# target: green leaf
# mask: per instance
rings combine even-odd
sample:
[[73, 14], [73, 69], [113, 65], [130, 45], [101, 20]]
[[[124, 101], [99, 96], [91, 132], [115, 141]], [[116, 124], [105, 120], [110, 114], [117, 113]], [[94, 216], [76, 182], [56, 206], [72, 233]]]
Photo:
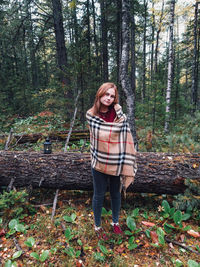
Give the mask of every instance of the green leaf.
[[13, 261], [9, 260], [5, 263], [4, 267], [17, 267], [17, 263], [15, 262], [11, 262]]
[[100, 261], [104, 261], [105, 260], [105, 256], [101, 255], [101, 253], [99, 252], [95, 252], [94, 255], [95, 260]]
[[75, 257], [78, 258], [80, 256], [81, 252], [79, 249], [77, 252], [76, 250]]
[[128, 245], [128, 249], [131, 250], [137, 248], [138, 245], [134, 243], [135, 244]]
[[190, 259], [189, 261], [188, 259], [187, 265], [188, 263], [188, 267], [200, 267], [200, 264], [195, 261]]
[[130, 216], [128, 216], [126, 221], [128, 228], [132, 231], [134, 231], [136, 229], [136, 225], [134, 219]]
[[76, 256], [75, 255], [75, 253], [73, 247], [70, 247], [66, 250], [65, 250], [68, 255], [72, 257]]
[[169, 203], [165, 200], [163, 200], [162, 203], [162, 207], [163, 207], [165, 212], [169, 214], [170, 212], [170, 207]]
[[12, 261], [13, 260], [20, 257], [22, 254], [22, 250], [18, 250], [20, 251], [15, 252], [12, 257]]
[[47, 259], [49, 254], [49, 250], [44, 250], [46, 251], [43, 251], [39, 259], [40, 259], [41, 262], [43, 262]]
[[150, 234], [150, 230], [148, 229], [144, 231], [146, 232], [145, 233], [148, 238], [151, 238]]
[[71, 229], [69, 228], [68, 227], [65, 231], [65, 238], [66, 236], [67, 240], [71, 240], [73, 237], [73, 235], [71, 233]]
[[1, 217], [0, 219], [0, 224], [4, 223], [3, 222], [3, 219]]
[[100, 244], [100, 242], [98, 242], [99, 247], [103, 254], [108, 254], [108, 251], [106, 247]]
[[174, 213], [173, 217], [173, 221], [174, 219], [175, 224], [179, 226], [181, 224], [182, 220], [182, 212], [179, 210], [178, 210]]
[[186, 221], [187, 220], [191, 217], [191, 214], [187, 213], [186, 213], [182, 215], [182, 220]]
[[183, 231], [187, 231], [191, 229], [191, 226], [189, 225], [187, 226], [184, 228], [183, 227]]
[[137, 217], [139, 216], [139, 208], [136, 208], [132, 211], [131, 216], [136, 218]]
[[29, 255], [32, 257], [38, 260], [39, 260], [40, 257], [39, 257], [38, 253], [34, 252], [33, 252]]
[[133, 233], [128, 230], [127, 229], [124, 233], [127, 235], [131, 236]]
[[174, 263], [175, 263], [175, 267], [179, 267], [183, 266], [183, 263], [178, 259], [176, 259]]
[[78, 238], [77, 242], [81, 247], [83, 244], [81, 240], [79, 239]]
[[161, 227], [159, 227], [156, 232], [157, 232], [158, 236], [158, 240], [161, 245], [164, 245], [165, 244], [165, 240], [164, 235], [165, 237], [165, 232], [163, 231]]
[[23, 224], [17, 224], [15, 227], [16, 231], [19, 232], [24, 232], [25, 230], [25, 228]]
[[132, 245], [134, 240], [135, 240], [135, 237], [133, 236], [131, 236], [128, 241], [129, 245]]
[[26, 245], [31, 248], [31, 246], [32, 248], [35, 243], [35, 239], [33, 237], [29, 237], [24, 243]]
[[164, 226], [164, 230], [168, 233], [169, 233], [173, 230], [171, 229], [177, 229], [175, 227], [167, 223], [165, 223]]
[[175, 212], [175, 208], [173, 208], [175, 207], [171, 208], [169, 213], [171, 217], [172, 218]]
[[11, 229], [15, 229], [15, 228], [18, 223], [18, 221], [16, 219], [12, 219], [9, 223], [9, 228]]
[[70, 223], [72, 222], [72, 218], [69, 216], [65, 215], [64, 217], [63, 215], [63, 219], [67, 222], [71, 222]]
[[77, 217], [75, 213], [72, 213], [71, 216], [73, 223], [75, 221], [76, 217]]

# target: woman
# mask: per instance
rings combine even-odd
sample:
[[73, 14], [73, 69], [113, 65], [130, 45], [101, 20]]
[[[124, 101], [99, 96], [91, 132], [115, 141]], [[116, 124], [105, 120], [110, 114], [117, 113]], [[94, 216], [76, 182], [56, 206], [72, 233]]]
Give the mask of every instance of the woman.
[[95, 224], [95, 231], [99, 238], [103, 238], [106, 239], [106, 235], [101, 227], [101, 215], [104, 198], [107, 188], [107, 184], [109, 187], [111, 197], [112, 219], [112, 224], [114, 233], [119, 234], [123, 234], [118, 222], [121, 202], [121, 196], [120, 183], [126, 189], [131, 182], [132, 184], [137, 168], [135, 158], [135, 152], [134, 145], [126, 117], [118, 103], [118, 93], [116, 85], [113, 83], [108, 82], [101, 85], [96, 94], [96, 95], [93, 107], [87, 111], [86, 117], [89, 125], [90, 133], [90, 142], [91, 162], [93, 181], [94, 193], [92, 202]]

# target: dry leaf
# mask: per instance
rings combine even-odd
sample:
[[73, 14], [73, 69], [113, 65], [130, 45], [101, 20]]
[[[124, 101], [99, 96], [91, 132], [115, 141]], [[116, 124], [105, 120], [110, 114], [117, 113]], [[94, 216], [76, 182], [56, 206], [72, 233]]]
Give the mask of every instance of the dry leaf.
[[144, 221], [140, 222], [146, 226], [150, 226], [149, 227], [155, 226], [155, 223]]
[[187, 233], [192, 236], [195, 237], [200, 237], [200, 234], [199, 233], [194, 231], [195, 230], [190, 229], [192, 230], [188, 230]]
[[158, 236], [156, 232], [154, 231], [150, 231], [150, 235], [153, 242], [153, 243], [157, 243], [158, 245]]
[[2, 229], [4, 228], [0, 229], [0, 236], [4, 236], [6, 233], [4, 229]]

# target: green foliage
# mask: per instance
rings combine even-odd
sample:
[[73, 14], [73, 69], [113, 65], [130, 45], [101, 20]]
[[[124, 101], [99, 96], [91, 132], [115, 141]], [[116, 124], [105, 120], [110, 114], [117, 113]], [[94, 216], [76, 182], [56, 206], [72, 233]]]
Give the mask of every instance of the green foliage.
[[1, 209], [0, 215], [8, 219], [10, 219], [14, 217], [17, 218], [22, 218], [27, 213], [35, 213], [35, 210], [30, 203], [28, 203], [27, 199], [28, 195], [25, 190], [21, 191], [12, 190], [9, 192], [4, 191], [1, 195], [0, 193], [0, 211]]
[[75, 223], [76, 218], [76, 214], [74, 213], [72, 213], [71, 216], [66, 216], [68, 215], [63, 216], [63, 218], [66, 222], [71, 223]]
[[43, 251], [40, 255], [38, 253], [34, 252], [30, 253], [30, 256], [36, 259], [37, 261], [41, 262], [45, 262], [47, 259], [49, 255], [49, 250], [47, 250]]
[[[184, 210], [190, 212], [193, 210], [197, 210], [198, 212], [200, 205], [200, 196], [199, 198], [200, 192], [200, 183], [198, 180], [194, 179], [186, 179], [185, 182], [185, 186], [186, 184], [187, 188], [184, 193], [185, 194], [180, 194], [176, 196], [175, 195], [175, 199], [173, 202], [174, 207], [177, 209]], [[195, 167], [199, 168], [198, 165]]]

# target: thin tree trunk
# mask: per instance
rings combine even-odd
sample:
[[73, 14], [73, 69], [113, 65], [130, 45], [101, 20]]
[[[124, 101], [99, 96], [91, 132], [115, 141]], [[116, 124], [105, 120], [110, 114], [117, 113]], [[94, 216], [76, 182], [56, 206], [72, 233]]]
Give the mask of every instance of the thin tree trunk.
[[136, 70], [136, 64], [135, 47], [135, 26], [136, 28], [135, 23], [135, 12], [134, 1], [133, 4], [133, 10], [131, 16], [131, 85], [133, 93], [135, 96], [136, 88], [136, 78], [135, 74]]
[[101, 24], [102, 42], [102, 52], [103, 70], [103, 80], [104, 82], [108, 81], [108, 35], [107, 24], [106, 7], [107, 5], [105, 0], [100, 0], [101, 14]]
[[198, 35], [197, 31], [198, 21], [198, 7], [199, 3], [200, 2], [196, 1], [195, 6], [195, 10], [194, 27], [194, 41], [193, 58], [192, 75], [192, 103], [193, 107], [192, 111], [195, 112], [197, 108], [198, 90], [198, 60], [197, 62], [198, 54], [197, 56], [198, 44], [197, 45], [198, 40], [197, 35]]
[[136, 148], [137, 150], [137, 139], [136, 135], [135, 118], [135, 96], [131, 87], [131, 83], [128, 71], [129, 59], [129, 51], [130, 53], [129, 46], [129, 40], [130, 40], [129, 35], [130, 15], [129, 13], [130, 9], [130, 5], [129, 0], [122, 0], [122, 52], [121, 59], [120, 72], [120, 76], [122, 88], [126, 96], [127, 111], [128, 115], [128, 119]]
[[175, 0], [171, 0], [170, 9], [170, 22], [169, 41], [169, 50], [168, 69], [168, 78], [166, 94], [166, 103], [165, 120], [165, 124], [164, 129], [165, 133], [169, 132], [170, 114], [171, 95], [172, 86], [173, 74], [173, 36], [174, 18]]
[[144, 101], [146, 96], [146, 32], [147, 16], [147, 4], [146, 0], [144, 0], [144, 24], [143, 41], [143, 62], [142, 79], [142, 101]]

